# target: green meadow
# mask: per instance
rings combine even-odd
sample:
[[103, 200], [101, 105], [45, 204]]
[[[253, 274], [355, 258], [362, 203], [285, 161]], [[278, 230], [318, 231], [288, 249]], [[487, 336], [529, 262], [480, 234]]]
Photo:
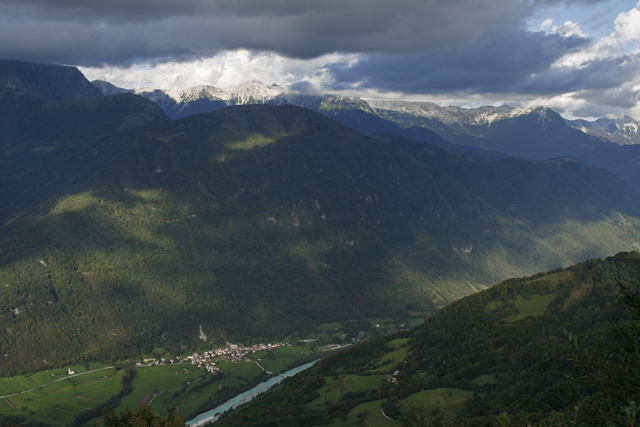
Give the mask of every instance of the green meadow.
[[344, 427], [356, 425], [364, 416], [364, 425], [372, 427], [395, 427], [399, 426], [399, 423], [385, 417], [382, 411], [382, 405], [386, 402], [386, 399], [379, 400], [365, 403], [355, 406], [347, 415], [347, 420], [336, 418], [328, 425], [331, 427]]
[[356, 392], [362, 390], [372, 390], [379, 389], [389, 376], [385, 375], [369, 375], [365, 376], [349, 375], [341, 375], [337, 377], [325, 377], [325, 385], [318, 390], [319, 396], [307, 405], [308, 407], [320, 410], [326, 406], [324, 401], [329, 401], [335, 403], [346, 394], [350, 392]]
[[[117, 413], [127, 408], [133, 409], [142, 402], [148, 404], [157, 415], [164, 415], [168, 406], [174, 406], [185, 416], [192, 414], [224, 387], [237, 386], [256, 379], [264, 373], [255, 359], [269, 357], [258, 362], [266, 371], [281, 372], [293, 362], [308, 355], [311, 350], [309, 346], [295, 347], [280, 347], [270, 352], [264, 351], [251, 355], [252, 362], [242, 361], [235, 363], [219, 360], [215, 363], [222, 371], [223, 375], [211, 374], [190, 364], [177, 364], [154, 366], [137, 366], [131, 393], [123, 398], [115, 409]], [[115, 370], [110, 366], [93, 364], [79, 365], [18, 376], [0, 378], [0, 415], [12, 415], [25, 417], [29, 420], [43, 422], [56, 426], [70, 425], [78, 414], [93, 409], [121, 391], [124, 369]], [[76, 372], [72, 377], [68, 373], [68, 368]], [[162, 349], [156, 349], [155, 353], [163, 354]]]
[[519, 314], [512, 315], [506, 318], [507, 321], [521, 320], [529, 316], [538, 316], [544, 314], [550, 302], [556, 298], [558, 294], [554, 293], [555, 294], [539, 295], [533, 295], [526, 299], [520, 295], [516, 298], [515, 305], [519, 309]]
[[87, 372], [85, 367], [76, 366], [71, 369], [82, 375], [69, 376], [67, 369], [56, 369], [27, 376], [0, 379], [2, 392], [19, 392], [25, 390], [33, 390], [26, 393], [5, 396], [0, 403], [0, 414], [22, 416], [33, 421], [45, 422], [54, 425], [68, 425], [80, 413], [94, 408], [122, 389], [121, 380], [124, 374], [124, 370], [103, 369], [93, 372]]

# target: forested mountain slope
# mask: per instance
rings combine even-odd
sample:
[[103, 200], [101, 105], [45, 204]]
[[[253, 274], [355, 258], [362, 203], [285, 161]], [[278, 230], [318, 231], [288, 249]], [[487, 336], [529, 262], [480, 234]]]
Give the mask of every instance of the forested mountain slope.
[[389, 137], [370, 138], [303, 108], [247, 105], [103, 136], [83, 151], [2, 183], [0, 223], [0, 325], [7, 333], [0, 338], [0, 369], [5, 372], [40, 368], [73, 360], [118, 358], [160, 346], [178, 351], [197, 340], [199, 327], [215, 341], [278, 338], [331, 321], [382, 316], [405, 319], [408, 311], [431, 312], [451, 301], [489, 286], [499, 280], [637, 247], [640, 196], [609, 173], [569, 160], [530, 163], [521, 160], [477, 161], [426, 144]]
[[162, 110], [155, 104], [141, 97], [132, 95], [102, 96], [85, 99], [56, 101], [10, 91], [5, 91], [0, 98], [0, 178], [26, 173], [45, 165], [69, 158], [87, 148], [100, 138], [115, 131], [130, 129], [169, 120]]
[[[640, 258], [637, 252], [618, 254], [603, 261], [596, 259], [528, 277], [510, 279], [489, 289], [450, 304], [415, 329], [361, 344], [318, 362], [314, 367], [286, 381], [282, 387], [263, 396], [217, 422], [219, 426], [340, 425], [394, 425], [380, 415], [381, 407], [387, 416], [398, 417], [406, 401], [443, 405], [454, 425], [475, 426], [498, 425], [495, 415], [507, 413], [516, 426], [525, 426], [548, 416], [551, 411], [579, 408], [577, 390], [585, 397], [597, 391], [602, 381], [594, 371], [571, 360], [578, 352], [564, 333], [577, 334], [581, 346], [597, 354], [596, 341], [602, 336], [609, 345], [612, 335], [610, 322], [624, 323], [626, 319], [621, 310], [611, 306], [621, 284], [634, 293], [639, 292]], [[397, 385], [389, 381], [390, 376], [397, 380]]]

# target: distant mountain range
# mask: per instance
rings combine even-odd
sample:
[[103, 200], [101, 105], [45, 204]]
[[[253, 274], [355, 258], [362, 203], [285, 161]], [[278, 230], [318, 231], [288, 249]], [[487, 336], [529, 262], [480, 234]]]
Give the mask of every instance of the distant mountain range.
[[563, 156], [571, 156], [593, 166], [608, 169], [640, 192], [640, 136], [638, 132], [638, 122], [628, 117], [620, 120], [602, 119], [592, 122], [582, 120], [566, 121], [557, 113], [545, 107], [534, 107], [522, 110], [506, 106], [496, 107], [487, 106], [473, 109], [449, 106], [443, 107], [428, 102], [366, 101], [358, 98], [332, 95], [305, 95], [284, 92], [281, 88], [254, 81], [246, 83], [228, 92], [211, 86], [198, 86], [187, 90], [174, 92], [146, 88], [133, 90], [120, 89], [106, 82], [92, 82], [106, 94], [129, 92], [143, 96], [159, 104], [172, 120], [193, 114], [207, 112], [233, 105], [258, 104], [298, 106], [316, 111], [365, 134], [388, 132], [437, 145], [447, 150], [479, 159], [497, 159], [512, 156], [540, 160]]
[[[97, 80], [92, 82], [105, 96], [120, 93], [134, 93], [145, 97], [161, 105], [171, 120], [202, 112], [206, 112], [227, 106], [249, 104], [295, 105], [318, 111], [323, 111], [355, 109], [383, 118], [399, 125], [404, 128], [415, 126], [428, 127], [437, 125], [424, 120], [438, 122], [446, 126], [441, 131], [450, 135], [476, 135], [471, 129], [475, 126], [489, 126], [494, 122], [541, 111], [540, 106], [523, 110], [507, 106], [494, 107], [490, 106], [469, 109], [453, 106], [443, 107], [427, 102], [377, 101], [367, 101], [354, 97], [326, 95], [316, 96], [299, 94], [295, 92], [287, 93], [277, 86], [267, 86], [257, 81], [246, 82], [231, 91], [227, 91], [211, 86], [202, 85], [179, 91], [173, 91], [147, 88], [131, 89], [119, 88], [105, 81]], [[621, 119], [600, 118], [595, 121], [579, 120], [566, 120], [568, 125], [590, 135], [622, 145], [633, 144], [640, 144], [639, 122], [628, 116]], [[454, 142], [461, 136], [452, 136]]]
[[630, 144], [639, 144], [640, 140], [639, 123], [629, 116], [619, 119], [615, 119], [601, 118], [594, 121], [579, 120], [567, 121], [569, 125], [591, 135], [623, 145]]

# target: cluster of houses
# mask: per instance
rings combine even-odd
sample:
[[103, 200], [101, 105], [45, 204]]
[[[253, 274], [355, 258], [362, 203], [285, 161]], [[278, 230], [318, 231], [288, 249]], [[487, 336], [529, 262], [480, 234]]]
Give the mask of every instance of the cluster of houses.
[[258, 344], [248, 347], [242, 347], [232, 344], [228, 347], [216, 350], [207, 351], [201, 355], [197, 353], [187, 357], [191, 363], [199, 368], [203, 368], [210, 372], [219, 372], [219, 368], [216, 367], [213, 358], [218, 357], [224, 361], [235, 363], [242, 361], [252, 362], [263, 360], [259, 358], [254, 360], [247, 357], [251, 354], [266, 350], [267, 351], [272, 351], [279, 347], [287, 346], [291, 343], [281, 343], [269, 344]]
[[395, 385], [399, 385], [398, 384], [397, 376], [398, 376], [400, 372], [397, 369], [392, 376], [388, 378], [388, 382], [390, 382]]
[[[270, 343], [266, 344], [258, 344], [248, 347], [242, 347], [231, 343], [228, 347], [216, 350], [207, 351], [202, 354], [197, 353], [183, 358], [178, 357], [174, 357], [170, 359], [143, 359], [145, 364], [151, 361], [151, 364], [146, 366], [155, 365], [161, 365], [181, 363], [188, 363], [212, 373], [220, 372], [220, 370], [216, 365], [214, 359], [235, 363], [242, 361], [253, 362], [258, 362], [262, 360], [261, 358], [253, 360], [248, 357], [251, 354], [266, 350], [267, 351], [272, 351], [279, 347], [290, 346], [290, 343], [279, 343], [273, 344]], [[137, 363], [136, 366], [145, 366], [143, 363]]]

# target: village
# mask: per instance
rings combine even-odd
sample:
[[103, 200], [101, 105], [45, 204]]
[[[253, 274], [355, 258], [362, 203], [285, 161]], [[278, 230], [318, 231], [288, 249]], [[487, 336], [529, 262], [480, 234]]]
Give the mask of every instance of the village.
[[[216, 373], [221, 372], [220, 368], [216, 365], [216, 361], [224, 361], [233, 363], [237, 363], [243, 361], [255, 363], [263, 369], [258, 362], [262, 361], [262, 358], [251, 359], [248, 355], [264, 351], [270, 352], [280, 347], [290, 346], [292, 344], [288, 343], [262, 344], [256, 344], [249, 347], [245, 347], [234, 344], [228, 344], [228, 347], [204, 352], [205, 353], [193, 353], [192, 355], [184, 357], [175, 357], [168, 359], [163, 358], [158, 360], [154, 359], [144, 359], [142, 363], [136, 363], [136, 366], [154, 366], [170, 364], [190, 364], [211, 373]], [[149, 364], [145, 363], [152, 362]]]

